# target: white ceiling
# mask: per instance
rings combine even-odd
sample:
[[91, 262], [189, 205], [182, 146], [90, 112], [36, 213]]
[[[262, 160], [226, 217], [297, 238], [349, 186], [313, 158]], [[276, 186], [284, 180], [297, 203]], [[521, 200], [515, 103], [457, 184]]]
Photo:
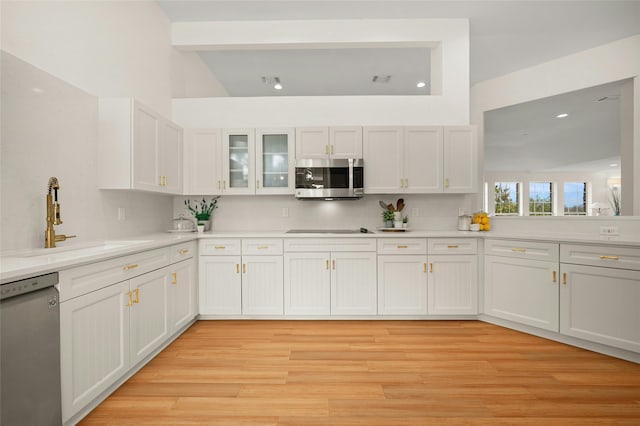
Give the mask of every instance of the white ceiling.
[[[205, 21], [337, 19], [468, 18], [470, 23], [470, 85], [485, 80], [599, 45], [640, 33], [640, 1], [404, 1], [398, 0], [376, 1], [319, 1], [301, 0], [277, 1], [159, 0], [159, 4], [172, 22]], [[372, 76], [384, 72], [392, 75], [395, 87], [387, 86], [386, 90], [399, 94], [422, 94], [415, 86], [415, 81], [421, 78], [421, 72], [409, 73], [404, 60], [395, 60], [400, 53], [376, 49], [366, 53], [366, 59], [358, 55], [340, 55], [333, 51], [318, 52], [306, 51], [277, 52], [273, 56], [263, 52], [209, 52], [201, 55], [231, 96], [309, 95], [318, 93], [352, 95], [356, 87], [365, 94], [382, 94], [380, 85], [369, 84]], [[285, 91], [266, 91], [259, 77], [276, 74], [282, 78]], [[332, 72], [332, 68], [317, 66], [328, 57], [335, 69], [351, 70], [347, 73]], [[293, 76], [298, 76], [295, 85]]]

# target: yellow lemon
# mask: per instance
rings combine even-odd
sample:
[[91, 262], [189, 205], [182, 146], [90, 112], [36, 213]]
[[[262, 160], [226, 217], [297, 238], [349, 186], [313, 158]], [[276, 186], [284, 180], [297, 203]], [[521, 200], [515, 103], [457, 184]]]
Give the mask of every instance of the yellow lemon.
[[485, 225], [489, 223], [489, 221], [488, 217], [485, 216], [481, 218], [481, 223]]

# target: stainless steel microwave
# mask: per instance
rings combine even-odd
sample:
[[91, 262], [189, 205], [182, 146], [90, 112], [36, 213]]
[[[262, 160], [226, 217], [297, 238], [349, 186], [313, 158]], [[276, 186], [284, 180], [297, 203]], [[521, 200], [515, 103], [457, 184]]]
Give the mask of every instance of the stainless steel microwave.
[[364, 161], [360, 159], [301, 159], [296, 161], [295, 174], [295, 196], [299, 199], [356, 199], [364, 196]]

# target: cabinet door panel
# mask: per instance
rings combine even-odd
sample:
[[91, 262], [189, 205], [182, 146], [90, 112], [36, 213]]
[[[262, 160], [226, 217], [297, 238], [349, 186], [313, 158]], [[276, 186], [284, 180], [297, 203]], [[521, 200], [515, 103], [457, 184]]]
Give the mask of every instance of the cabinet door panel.
[[67, 420], [118, 380], [130, 367], [130, 320], [127, 294], [129, 290], [129, 281], [124, 281], [61, 303], [60, 309], [61, 323], [61, 372], [63, 421]]
[[375, 315], [377, 311], [376, 254], [367, 252], [363, 253], [335, 252], [331, 254], [331, 315]]
[[183, 132], [181, 128], [165, 120], [159, 120], [158, 127], [158, 165], [162, 191], [171, 194], [183, 194]]
[[362, 158], [363, 153], [362, 146], [362, 127], [333, 127], [329, 129], [329, 143], [330, 147], [329, 152], [332, 159], [337, 159]]
[[271, 129], [267, 130], [257, 129], [256, 134], [256, 194], [294, 194], [294, 159], [295, 155], [294, 144], [294, 133], [292, 129]]
[[478, 271], [476, 255], [434, 255], [429, 257], [428, 306], [428, 314], [449, 314], [474, 315], [478, 313], [477, 305]]
[[221, 172], [222, 138], [221, 130], [217, 129], [209, 130], [193, 130], [187, 131], [187, 136], [185, 142], [186, 163], [185, 172], [185, 192], [190, 195], [200, 195], [205, 194], [214, 195], [218, 195], [222, 193]]
[[387, 255], [378, 257], [378, 314], [385, 315], [427, 315], [427, 257], [423, 255]]
[[157, 144], [158, 118], [153, 112], [134, 102], [133, 119], [133, 153], [132, 188], [143, 190], [160, 191], [160, 183], [157, 165], [157, 156], [158, 148]]
[[255, 194], [255, 142], [253, 129], [229, 129], [223, 131], [223, 194]]
[[562, 284], [560, 288], [560, 332], [567, 335], [633, 351], [640, 352], [640, 274], [636, 271], [632, 271], [609, 268], [561, 264]]
[[477, 150], [475, 134], [475, 128], [468, 126], [461, 126], [459, 127], [452, 126], [444, 128], [444, 192], [455, 193], [471, 193], [476, 191], [477, 157]]
[[405, 188], [403, 192], [410, 193], [438, 193], [443, 191], [443, 172], [442, 168], [443, 148], [443, 134], [442, 127], [406, 127], [404, 137], [403, 159], [404, 171], [403, 175]]
[[241, 261], [240, 256], [201, 256], [199, 267], [199, 298], [200, 314], [223, 315], [241, 315], [241, 282], [240, 265]]
[[324, 159], [328, 158], [329, 150], [329, 136], [327, 127], [311, 127], [307, 128], [296, 128], [295, 144], [296, 158], [301, 159], [311, 159], [315, 158]]
[[167, 267], [159, 270], [133, 278], [130, 282], [131, 290], [134, 294], [134, 303], [130, 311], [131, 315], [131, 354], [132, 366], [148, 355], [162, 343], [168, 336], [168, 292], [169, 272]]
[[330, 315], [330, 272], [329, 267], [330, 253], [287, 253], [284, 257], [285, 266], [284, 273], [284, 309], [285, 315]]
[[243, 274], [242, 281], [242, 313], [246, 315], [283, 315], [283, 256], [243, 256], [243, 261], [242, 270]]
[[363, 130], [363, 156], [365, 164], [365, 193], [395, 193], [402, 192], [400, 179], [402, 178], [402, 155], [403, 127], [365, 127]]
[[485, 256], [485, 314], [553, 331], [559, 331], [559, 313], [558, 264], [553, 262], [539, 261], [493, 256]]
[[195, 305], [196, 301], [195, 282], [195, 262], [192, 258], [175, 264], [171, 266], [170, 297], [170, 303], [171, 307], [170, 314], [170, 333], [176, 331], [193, 319], [196, 314], [196, 309]]

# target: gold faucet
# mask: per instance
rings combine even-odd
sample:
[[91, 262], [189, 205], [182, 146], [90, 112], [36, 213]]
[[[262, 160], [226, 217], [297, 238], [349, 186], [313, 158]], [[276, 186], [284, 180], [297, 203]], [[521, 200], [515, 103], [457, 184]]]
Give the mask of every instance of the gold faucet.
[[52, 248], [56, 246], [54, 243], [64, 241], [67, 239], [77, 237], [74, 235], [55, 235], [54, 225], [63, 224], [60, 215], [60, 206], [57, 195], [60, 188], [57, 177], [51, 177], [48, 182], [48, 192], [46, 196], [46, 200], [47, 216], [46, 214], [47, 227], [45, 233], [45, 248]]

